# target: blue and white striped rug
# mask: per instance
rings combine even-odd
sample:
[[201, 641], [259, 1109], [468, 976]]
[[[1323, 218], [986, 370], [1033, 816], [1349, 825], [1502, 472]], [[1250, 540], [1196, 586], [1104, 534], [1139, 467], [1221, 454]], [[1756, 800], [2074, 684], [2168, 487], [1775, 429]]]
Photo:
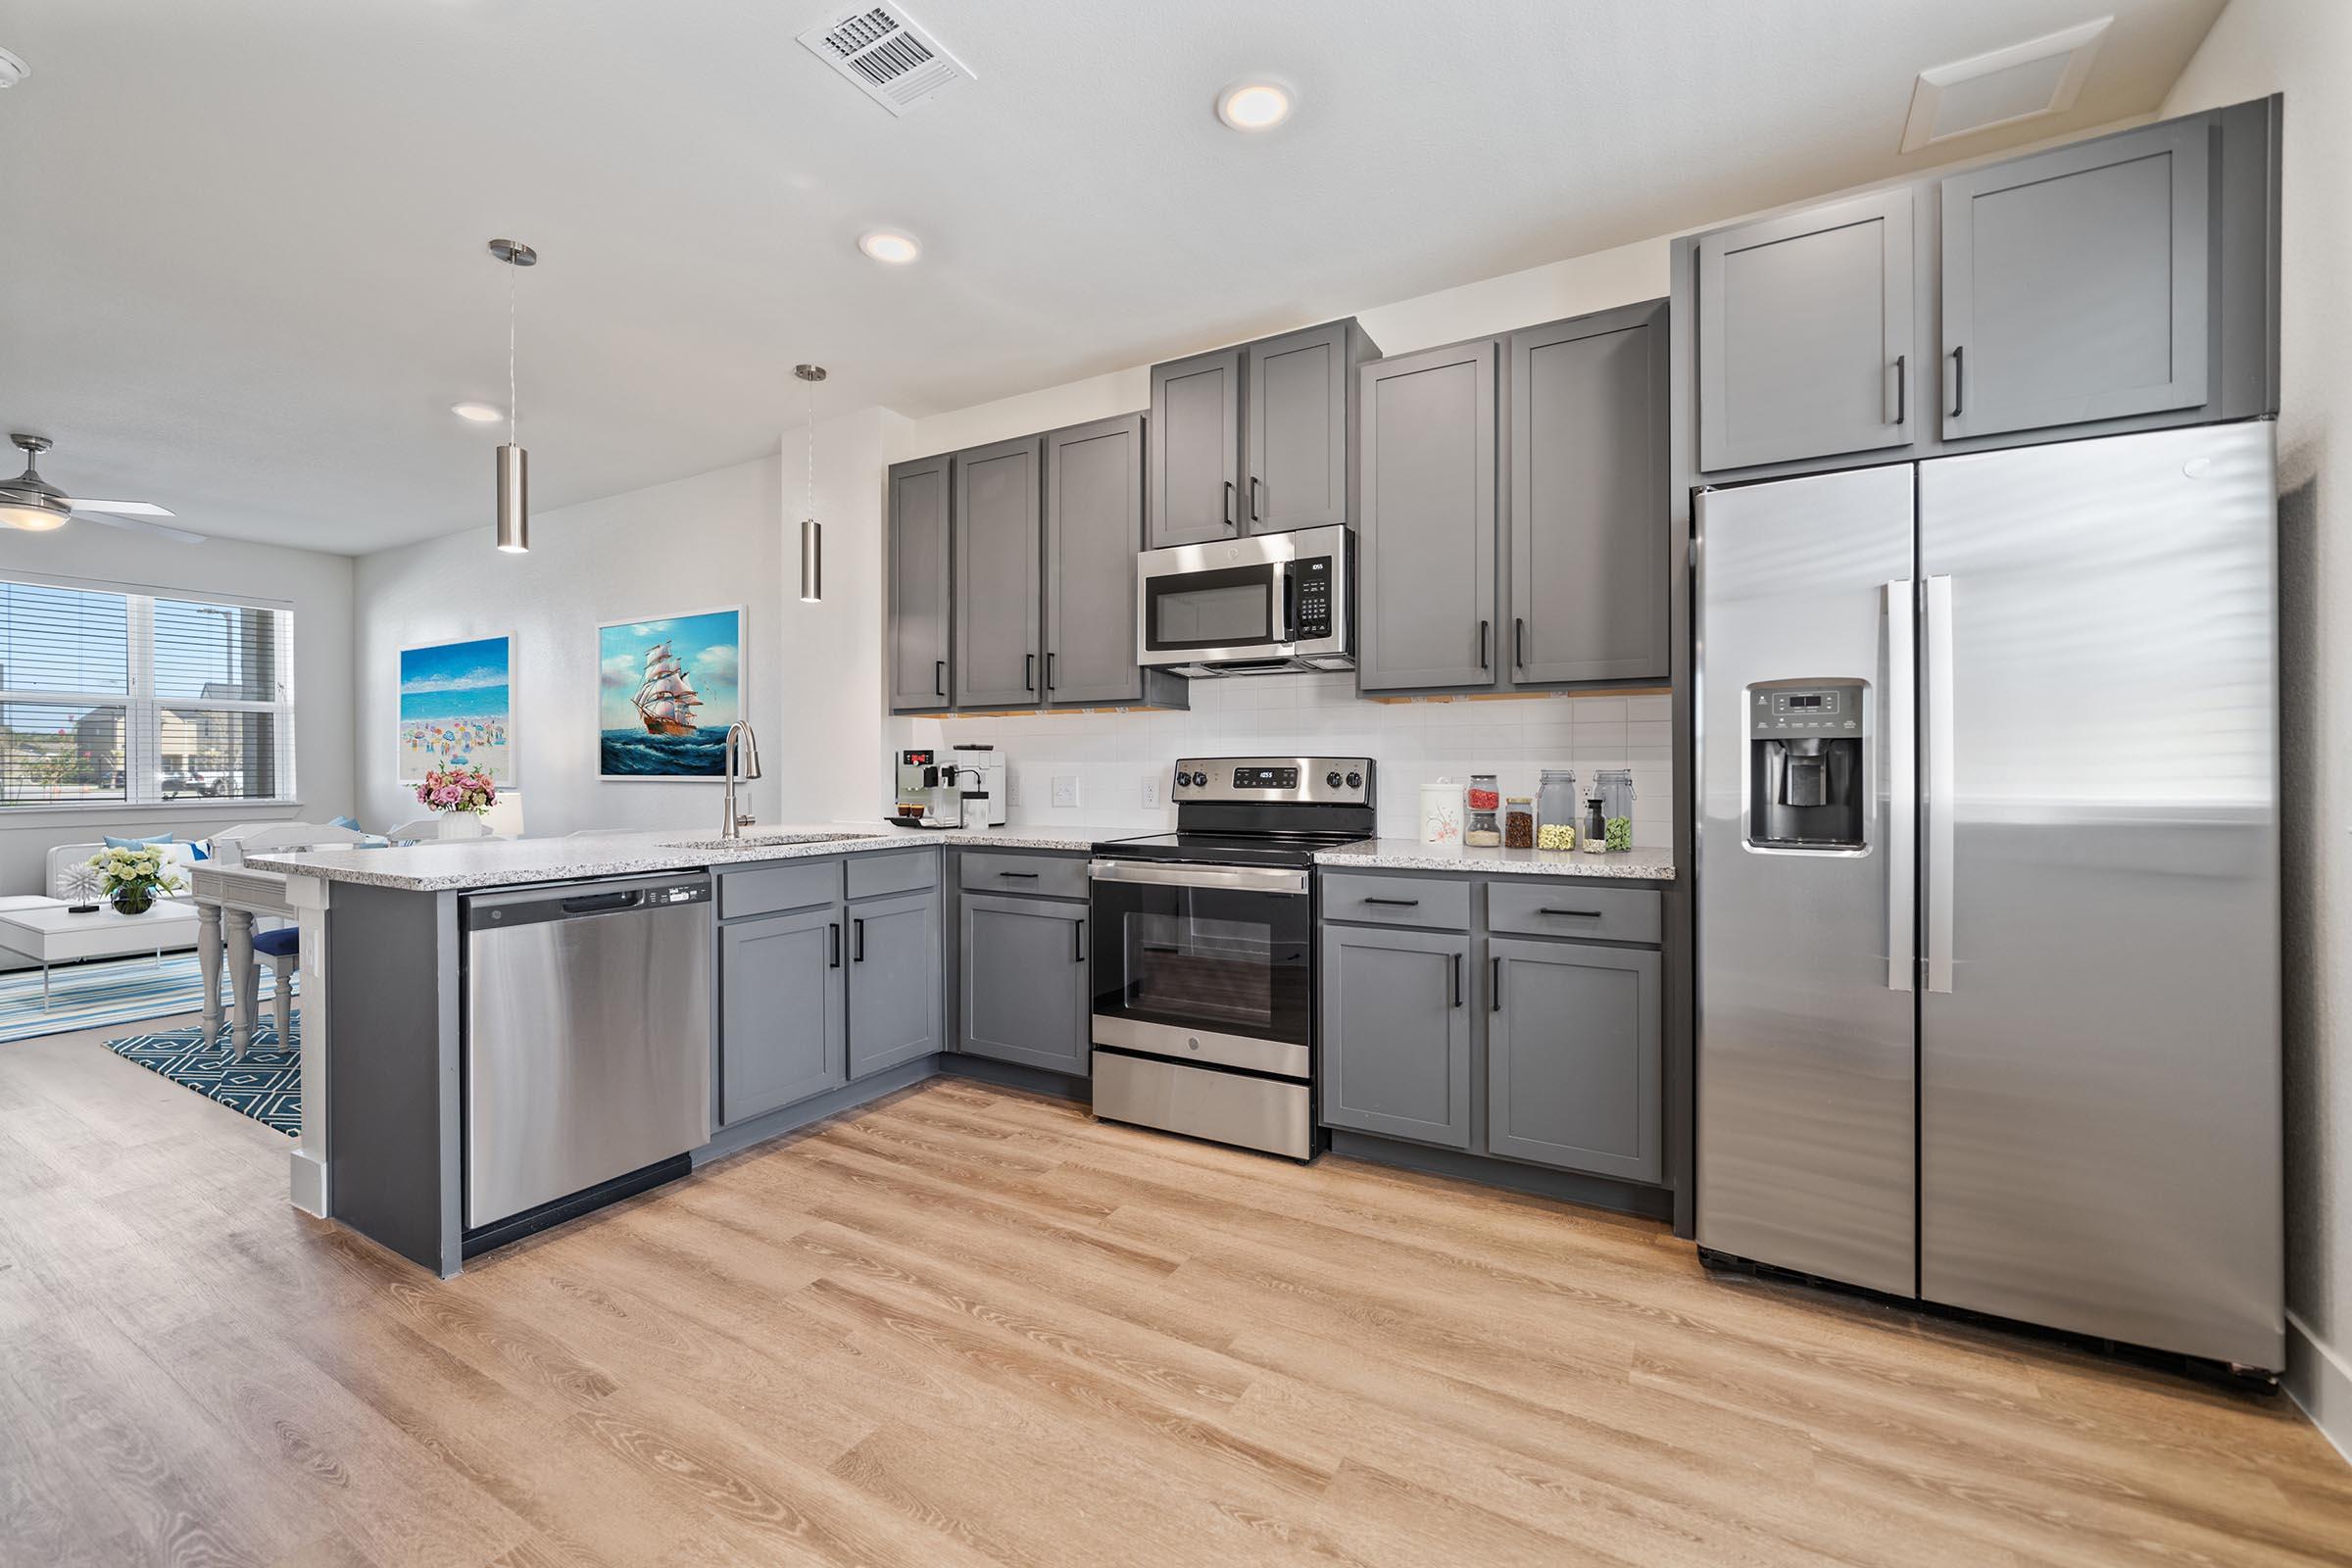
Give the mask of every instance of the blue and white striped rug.
[[281, 1051], [271, 1023], [266, 1022], [256, 1029], [251, 1047], [241, 1057], [234, 1053], [225, 1034], [208, 1042], [201, 1025], [105, 1042], [109, 1050], [291, 1137], [299, 1136], [301, 1120], [300, 1011], [293, 1015], [294, 1044]]
[[[43, 1010], [41, 971], [37, 967], [0, 972], [0, 1044], [112, 1024], [129, 1023], [199, 1009], [203, 1004], [197, 956], [183, 952], [157, 960], [153, 955], [52, 966], [50, 1006]], [[259, 964], [259, 993], [265, 1017], [273, 992], [273, 972], [268, 964]], [[228, 989], [224, 980], [221, 987], [224, 1003]]]

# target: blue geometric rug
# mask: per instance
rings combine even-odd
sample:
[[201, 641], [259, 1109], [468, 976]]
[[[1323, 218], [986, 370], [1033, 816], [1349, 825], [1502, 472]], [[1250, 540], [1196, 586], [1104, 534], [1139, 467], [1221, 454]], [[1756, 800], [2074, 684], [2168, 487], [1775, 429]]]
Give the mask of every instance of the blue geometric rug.
[[107, 1049], [291, 1137], [299, 1135], [301, 1119], [300, 1011], [293, 1015], [294, 1050], [279, 1050], [272, 1023], [265, 1022], [255, 1030], [254, 1042], [241, 1058], [235, 1054], [226, 1035], [208, 1043], [201, 1025], [105, 1042]]
[[[203, 1004], [198, 956], [192, 953], [172, 953], [159, 962], [152, 955], [56, 965], [52, 967], [48, 1008], [42, 1006], [42, 977], [38, 967], [0, 971], [0, 1043], [195, 1011]], [[258, 993], [265, 1009], [274, 992], [273, 970], [265, 962], [258, 967]], [[220, 985], [225, 1000], [228, 988], [224, 979]]]

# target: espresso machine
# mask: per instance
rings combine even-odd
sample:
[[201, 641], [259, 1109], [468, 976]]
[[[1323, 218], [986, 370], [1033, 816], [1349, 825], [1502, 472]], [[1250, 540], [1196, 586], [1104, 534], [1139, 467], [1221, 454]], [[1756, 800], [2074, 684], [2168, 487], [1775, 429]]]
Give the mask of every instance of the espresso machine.
[[1750, 688], [1748, 842], [1757, 848], [1796, 850], [1857, 850], [1864, 845], [1864, 797], [1861, 682], [1845, 681]]
[[1006, 822], [1008, 803], [1004, 760], [993, 744], [965, 744], [952, 748], [954, 783], [960, 795], [960, 825], [969, 828], [1001, 826]]
[[936, 749], [921, 748], [899, 751], [896, 765], [896, 808], [892, 820], [900, 825], [939, 829], [1002, 826], [1006, 820], [1005, 761], [991, 743], [953, 746], [944, 761]]

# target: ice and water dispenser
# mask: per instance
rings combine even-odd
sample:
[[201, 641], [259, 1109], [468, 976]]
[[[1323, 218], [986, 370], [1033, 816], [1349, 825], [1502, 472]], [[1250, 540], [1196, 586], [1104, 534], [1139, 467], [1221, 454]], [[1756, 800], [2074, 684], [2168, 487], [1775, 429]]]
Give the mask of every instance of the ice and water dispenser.
[[1823, 681], [1749, 688], [1748, 843], [1760, 849], [1857, 850], [1865, 847], [1863, 682]]

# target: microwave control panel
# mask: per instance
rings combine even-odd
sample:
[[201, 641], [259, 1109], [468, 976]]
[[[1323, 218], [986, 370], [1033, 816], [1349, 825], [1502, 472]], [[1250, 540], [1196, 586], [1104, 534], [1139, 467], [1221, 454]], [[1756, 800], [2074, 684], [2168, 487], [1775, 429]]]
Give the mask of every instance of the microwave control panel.
[[1291, 568], [1296, 590], [1297, 617], [1292, 641], [1307, 641], [1329, 638], [1333, 635], [1333, 591], [1334, 558], [1326, 556], [1297, 560]]

